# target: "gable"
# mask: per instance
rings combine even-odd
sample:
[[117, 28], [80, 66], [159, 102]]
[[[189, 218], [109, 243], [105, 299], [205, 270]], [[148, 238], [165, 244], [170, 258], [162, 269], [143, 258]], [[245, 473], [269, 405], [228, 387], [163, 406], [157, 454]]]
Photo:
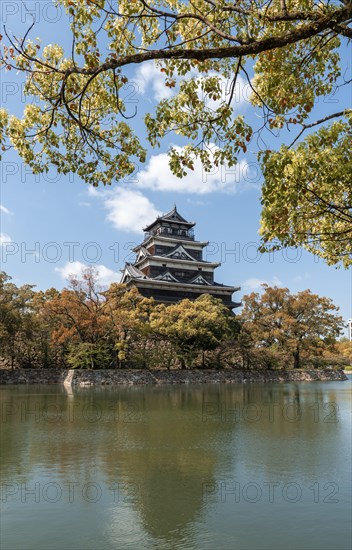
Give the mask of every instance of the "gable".
[[171, 282], [180, 282], [168, 271], [164, 273], [163, 274], [156, 277], [155, 278], [155, 279], [160, 280]]
[[137, 268], [131, 264], [126, 263], [125, 267], [123, 271], [120, 283], [124, 283], [128, 282], [133, 279], [147, 279], [146, 275], [141, 271]]
[[141, 259], [151, 254], [148, 251], [145, 247], [141, 247], [139, 250], [136, 258], [136, 262], [137, 262]]
[[193, 261], [196, 261], [194, 257], [189, 254], [181, 244], [169, 253], [164, 256], [167, 257], [175, 259], [185, 259]]
[[198, 275], [190, 281], [189, 282], [193, 284], [210, 285], [210, 283], [200, 274]]
[[191, 222], [187, 222], [187, 220], [181, 216], [177, 210], [176, 206], [174, 206], [174, 208], [169, 212], [161, 217], [162, 220], [167, 221], [177, 221], [183, 223], [189, 223]]

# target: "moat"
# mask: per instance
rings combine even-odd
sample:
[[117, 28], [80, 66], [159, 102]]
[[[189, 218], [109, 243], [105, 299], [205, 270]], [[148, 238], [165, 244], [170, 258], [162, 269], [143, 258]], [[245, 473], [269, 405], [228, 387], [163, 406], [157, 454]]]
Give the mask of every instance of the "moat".
[[351, 464], [351, 376], [348, 381], [193, 385], [66, 388], [62, 385], [21, 385], [1, 386], [1, 549], [41, 550], [190, 549], [280, 550], [284, 548], [298, 550], [347, 550], [351, 544], [350, 518]]

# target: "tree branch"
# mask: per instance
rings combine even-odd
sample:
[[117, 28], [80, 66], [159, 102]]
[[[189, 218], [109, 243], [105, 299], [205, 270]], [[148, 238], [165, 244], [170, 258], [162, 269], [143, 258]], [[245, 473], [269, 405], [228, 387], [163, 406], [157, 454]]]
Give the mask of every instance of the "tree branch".
[[32, 57], [31, 60], [67, 77], [71, 74], [80, 74], [88, 76], [92, 75], [96, 76], [104, 72], [129, 65], [142, 63], [147, 61], [158, 60], [193, 60], [204, 61], [210, 59], [215, 59], [238, 58], [242, 56], [254, 55], [286, 46], [314, 36], [332, 26], [350, 19], [352, 16], [352, 5], [349, 6], [336, 10], [328, 15], [324, 15], [309, 23], [293, 30], [280, 35], [253, 41], [245, 44], [211, 48], [199, 48], [182, 49], [177, 46], [163, 49], [151, 50], [127, 55], [123, 55], [116, 59], [112, 58], [99, 66], [100, 67], [88, 68], [78, 67], [74, 66], [66, 70], [59, 69], [49, 66], [40, 60]]
[[348, 113], [352, 113], [352, 109], [346, 109], [346, 110], [335, 113], [327, 116], [312, 123], [308, 124], [303, 124], [301, 130], [293, 141], [287, 148], [291, 148], [301, 136], [304, 132], [304, 131], [308, 129], [316, 126], [334, 118], [338, 118], [339, 117], [344, 116]]

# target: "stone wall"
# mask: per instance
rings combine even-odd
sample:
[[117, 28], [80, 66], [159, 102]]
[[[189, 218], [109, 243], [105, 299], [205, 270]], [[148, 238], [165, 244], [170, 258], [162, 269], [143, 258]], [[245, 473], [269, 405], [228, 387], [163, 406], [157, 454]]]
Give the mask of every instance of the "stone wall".
[[271, 371], [263, 370], [176, 370], [172, 371], [162, 370], [149, 371], [145, 370], [70, 370], [48, 369], [17, 369], [15, 370], [0, 370], [0, 384], [63, 384], [84, 387], [94, 385], [137, 385], [160, 384], [219, 383], [249, 383], [253, 382], [270, 383], [296, 382], [307, 381], [339, 381], [348, 379], [342, 370], [323, 369], [319, 370], [275, 370]]
[[64, 369], [16, 369], [12, 370], [6, 369], [0, 369], [0, 384], [54, 384], [63, 383], [67, 375], [68, 371]]

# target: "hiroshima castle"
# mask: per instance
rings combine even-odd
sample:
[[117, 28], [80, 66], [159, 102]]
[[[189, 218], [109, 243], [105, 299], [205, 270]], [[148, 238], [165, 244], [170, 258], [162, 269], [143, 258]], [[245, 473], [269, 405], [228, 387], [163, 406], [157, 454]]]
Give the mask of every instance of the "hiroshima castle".
[[210, 244], [206, 241], [196, 241], [194, 234], [195, 223], [186, 220], [179, 213], [175, 205], [171, 211], [159, 217], [144, 229], [145, 233], [143, 242], [132, 250], [137, 254], [134, 263], [126, 263], [122, 273], [121, 283], [136, 287], [144, 297], [153, 297], [157, 302], [168, 303], [174, 303], [186, 298], [193, 300], [203, 294], [209, 294], [222, 300], [226, 306], [232, 309], [242, 304], [232, 301], [232, 294], [240, 289], [240, 287], [227, 286], [214, 281], [214, 269], [222, 264], [215, 262], [210, 262], [203, 260], [203, 248]]

